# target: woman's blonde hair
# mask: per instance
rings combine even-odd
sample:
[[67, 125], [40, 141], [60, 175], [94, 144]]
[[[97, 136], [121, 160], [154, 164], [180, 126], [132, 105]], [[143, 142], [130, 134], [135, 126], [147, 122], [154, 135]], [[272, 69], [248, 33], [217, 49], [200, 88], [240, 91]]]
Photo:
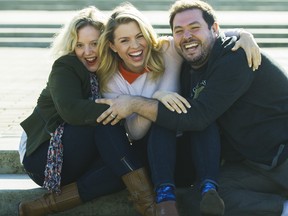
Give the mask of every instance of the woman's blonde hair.
[[60, 29], [59, 33], [55, 35], [54, 39], [51, 45], [51, 53], [52, 57], [56, 59], [60, 57], [74, 52], [77, 43], [78, 37], [78, 31], [82, 28], [89, 25], [94, 27], [101, 32], [103, 32], [105, 27], [106, 19], [102, 13], [94, 6], [90, 6], [81, 10], [76, 12], [76, 13], [69, 22]]
[[114, 33], [117, 27], [122, 24], [126, 24], [132, 22], [136, 22], [140, 29], [148, 45], [148, 50], [147, 57], [145, 61], [145, 68], [148, 68], [151, 73], [153, 73], [152, 78], [156, 80], [158, 78], [163, 74], [164, 70], [164, 66], [163, 53], [161, 50], [163, 43], [168, 40], [159, 40], [151, 24], [147, 21], [142, 13], [135, 8], [131, 3], [125, 3], [115, 8], [112, 14], [108, 20], [104, 31], [100, 38], [99, 43], [99, 56], [101, 60], [97, 73], [100, 83], [100, 88], [101, 92], [105, 92], [109, 91], [107, 84], [114, 74], [118, 69], [119, 63], [121, 60], [118, 54], [114, 52], [110, 47], [110, 43], [114, 44]]

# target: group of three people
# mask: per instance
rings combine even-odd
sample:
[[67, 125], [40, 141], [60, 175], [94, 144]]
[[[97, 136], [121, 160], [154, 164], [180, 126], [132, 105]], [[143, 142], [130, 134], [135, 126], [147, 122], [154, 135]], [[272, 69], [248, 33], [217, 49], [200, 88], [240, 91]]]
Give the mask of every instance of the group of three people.
[[[275, 95], [267, 96], [266, 92], [260, 95], [256, 92], [269, 89], [252, 81], [262, 74], [261, 69], [253, 73], [249, 49], [248, 54], [248, 64], [241, 50], [232, 53], [231, 49], [235, 44], [235, 37], [225, 38], [220, 32], [212, 7], [200, 1], [178, 1], [171, 8], [170, 26], [174, 37], [157, 38], [151, 25], [145, 20], [145, 17], [130, 4], [117, 7], [107, 21], [94, 6], [82, 10], [64, 28], [54, 42], [52, 49], [58, 58], [54, 63], [46, 88], [42, 92], [33, 113], [21, 123], [27, 136], [22, 146], [23, 165], [28, 174], [38, 184], [53, 192], [33, 201], [24, 201], [19, 204], [19, 215], [43, 215], [63, 211], [94, 198], [127, 188], [131, 195], [135, 208], [141, 215], [178, 215], [175, 193], [177, 182], [185, 182], [186, 185], [198, 184], [203, 195], [200, 208], [203, 215], [224, 215], [224, 203], [217, 193], [219, 188], [226, 205], [226, 215], [237, 215], [228, 212], [237, 212], [239, 215], [255, 215], [269, 212], [272, 216], [282, 212], [285, 197], [272, 190], [279, 184], [273, 180], [266, 183], [275, 183], [264, 190], [274, 192], [275, 205], [269, 208], [266, 203], [253, 208], [256, 197], [251, 196], [251, 200], [242, 200], [247, 188], [247, 194], [253, 193], [256, 182], [240, 183], [240, 186], [231, 181], [247, 171], [256, 172], [255, 179], [264, 173], [246, 166], [270, 163], [268, 151], [273, 157], [272, 149], [278, 147], [272, 139], [256, 136], [254, 131], [262, 121], [270, 126], [269, 120], [276, 123], [283, 120], [278, 115], [282, 116], [285, 122], [285, 106], [277, 110], [277, 106], [267, 105], [275, 114], [258, 109], [246, 119], [235, 111], [243, 113], [245, 110], [257, 105], [257, 100], [262, 100], [265, 93], [268, 101], [281, 104], [285, 98], [277, 92], [278, 87], [274, 89]], [[285, 135], [282, 133], [287, 126], [273, 128], [267, 127], [264, 133], [271, 134], [277, 128], [279, 140], [281, 136], [281, 148], [273, 165], [277, 167], [285, 163]], [[220, 162], [220, 145], [227, 161], [222, 168], [231, 166], [220, 172], [220, 185], [218, 183], [219, 162]], [[238, 159], [241, 163], [233, 163], [232, 165], [245, 166], [242, 173], [229, 164], [229, 159]], [[175, 168], [179, 158], [186, 157], [190, 164], [181, 164]], [[176, 93], [179, 89], [180, 68], [184, 58], [181, 71], [181, 96]], [[251, 105], [242, 110], [237, 109], [243, 102]], [[249, 151], [236, 145], [245, 141]], [[254, 67], [257, 68], [260, 60], [254, 57]], [[250, 87], [256, 85], [250, 97]], [[147, 99], [153, 97], [163, 103]], [[287, 89], [281, 86], [283, 95]], [[267, 191], [261, 191], [264, 198]], [[97, 100], [103, 96], [110, 98]], [[182, 141], [176, 145], [178, 137]], [[226, 147], [235, 151], [230, 153]], [[230, 176], [232, 171], [238, 174]], [[278, 178], [281, 183], [281, 171]], [[263, 143], [268, 141], [274, 142], [269, 144]], [[245, 41], [244, 45], [253, 41]]]

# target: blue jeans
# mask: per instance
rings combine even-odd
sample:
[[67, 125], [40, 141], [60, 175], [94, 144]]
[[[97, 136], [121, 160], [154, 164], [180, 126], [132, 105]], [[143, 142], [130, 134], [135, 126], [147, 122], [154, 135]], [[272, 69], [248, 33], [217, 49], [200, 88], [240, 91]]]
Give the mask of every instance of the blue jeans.
[[149, 132], [148, 136], [148, 157], [150, 166], [151, 174], [152, 181], [155, 187], [156, 187], [162, 184], [168, 184], [174, 186], [175, 184], [174, 179], [174, 175], [176, 160], [176, 132], [167, 129], [154, 124], [153, 124]]
[[217, 124], [213, 123], [204, 130], [195, 132], [195, 131], [190, 133], [190, 143], [192, 151], [191, 152], [195, 168], [195, 172], [197, 173], [196, 183], [197, 181], [200, 185], [200, 186], [208, 180], [217, 183], [218, 181], [220, 163], [221, 151], [221, 147], [220, 136]]
[[188, 186], [196, 183], [200, 186], [208, 180], [217, 183], [220, 160], [220, 139], [218, 130], [218, 126], [214, 123], [212, 124], [203, 131], [186, 131], [181, 138], [177, 141], [175, 132], [162, 128], [156, 125], [152, 126], [149, 139], [148, 149], [148, 153], [151, 170], [152, 179], [155, 187], [164, 184], [175, 185], [175, 181], [177, 186], [179, 181], [180, 186]]
[[[89, 201], [97, 197], [115, 192], [124, 188], [121, 176], [131, 171], [131, 168], [136, 169], [143, 166], [142, 162], [138, 159], [128, 141], [124, 128], [119, 125], [113, 126], [109, 125], [105, 126], [101, 125], [93, 126], [73, 126], [66, 123], [62, 140], [64, 147], [62, 172], [61, 173], [61, 185], [66, 185], [73, 182], [77, 182], [80, 197], [83, 202]], [[49, 144], [49, 140], [41, 145], [35, 152], [29, 156], [25, 156], [23, 162], [24, 167], [31, 179], [41, 186], [43, 185], [44, 177], [44, 173], [47, 157], [47, 152]]]

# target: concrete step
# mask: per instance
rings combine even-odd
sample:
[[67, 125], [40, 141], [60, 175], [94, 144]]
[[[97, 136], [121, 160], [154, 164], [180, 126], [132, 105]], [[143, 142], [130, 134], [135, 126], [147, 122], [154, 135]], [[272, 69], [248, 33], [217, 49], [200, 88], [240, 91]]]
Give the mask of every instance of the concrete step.
[[[48, 0], [0, 0], [1, 8], [0, 10], [77, 10], [84, 7], [91, 5], [95, 5], [97, 7], [101, 10], [110, 10], [119, 5], [123, 1], [115, 0], [95, 0], [97, 1], [89, 0]], [[130, 2], [138, 8], [142, 10], [167, 10], [174, 1], [172, 0], [157, 0], [159, 1], [151, 0], [141, 0], [143, 1], [135, 0], [130, 0]]]
[[[58, 24], [0, 24], [0, 37], [13, 37], [18, 38], [22, 37], [41, 38], [50, 38], [60, 30], [62, 24], [56, 25]], [[253, 25], [247, 24], [233, 24], [235, 25], [227, 24], [222, 24], [220, 29], [226, 30], [224, 29], [239, 28], [243, 28], [252, 33], [257, 37], [261, 36], [268, 37], [287, 37], [288, 33], [288, 21], [287, 24], [251, 24]], [[171, 30], [169, 24], [153, 23], [153, 27], [158, 34], [171, 35]]]
[[[1, 137], [0, 140], [0, 165], [1, 163], [0, 170], [0, 174], [23, 174], [24, 170], [19, 158], [18, 147], [20, 139], [20, 137]], [[1, 188], [1, 183], [0, 186]]]
[[[26, 47], [45, 48], [49, 47], [54, 35], [58, 32], [62, 25], [67, 22], [74, 12], [72, 11], [0, 11], [0, 47]], [[259, 11], [255, 12], [227, 11], [220, 11], [218, 14], [219, 21], [223, 30], [234, 28], [243, 28], [251, 32], [261, 47], [288, 47], [288, 13], [283, 11], [279, 12], [267, 12]], [[171, 32], [168, 21], [169, 16], [167, 11], [143, 11], [144, 15], [149, 18], [149, 20], [159, 35], [171, 35]], [[104, 11], [105, 15], [109, 15], [112, 11]]]
[[[1, 7], [0, 10], [74, 10], [90, 5], [96, 5], [99, 9], [104, 10], [110, 10], [116, 6], [121, 2], [118, 0], [96, 0], [98, 1], [88, 0], [83, 1], [77, 0], [13, 0], [0, 0]], [[242, 10], [257, 11], [261, 10], [272, 11], [284, 11], [288, 9], [288, 2], [285, 0], [241, 0], [243, 1], [235, 0], [206, 0], [213, 6], [218, 10]], [[156, 1], [152, 0], [131, 0], [129, 1], [141, 10], [168, 10], [170, 6], [175, 1], [171, 0], [160, 0]]]
[[[0, 47], [7, 47], [30, 48], [49, 48], [51, 43], [51, 39], [49, 38], [39, 39], [41, 38], [20, 38], [22, 39], [16, 38], [0, 38]], [[255, 38], [255, 39], [259, 46], [263, 48], [266, 47], [288, 47], [288, 38]]]
[[[19, 215], [17, 214], [19, 201], [32, 200], [39, 197], [48, 191], [41, 188], [37, 185], [26, 175], [5, 175], [1, 174], [0, 177], [0, 216], [13, 216]], [[136, 214], [131, 205], [128, 201], [126, 191], [121, 191], [121, 192], [102, 197], [98, 199], [84, 204], [68, 211], [63, 213], [55, 214], [56, 215], [78, 216], [81, 215], [85, 216], [94, 215], [104, 216], [117, 215], [123, 215], [131, 216]]]
[[[37, 185], [26, 175], [15, 175], [0, 174], [0, 216], [14, 216], [18, 215], [18, 205], [20, 201], [31, 200], [37, 198], [46, 193], [46, 190], [41, 188]], [[139, 215], [135, 211], [132, 205], [128, 200], [128, 192], [125, 190], [119, 192], [101, 197], [81, 205], [65, 212], [54, 214], [56, 216], [135, 216]], [[197, 206], [199, 205], [199, 201], [195, 200], [195, 196], [192, 197], [193, 192], [191, 188], [181, 188], [176, 190], [178, 208], [181, 216], [187, 216], [191, 215], [196, 216], [199, 214]]]
[[[216, 10], [231, 11], [239, 10], [242, 11], [287, 11], [288, 7], [288, 1], [284, 0], [240, 0], [242, 1], [236, 0], [214, 0], [208, 1], [210, 0], [206, 1], [211, 4]], [[216, 1], [214, 2], [211, 1]]]
[[23, 47], [40, 48], [49, 48], [52, 41], [52, 39], [50, 38], [28, 38], [25, 37], [21, 38], [0, 38], [0, 47]]
[[[44, 48], [49, 47], [52, 41], [53, 37], [60, 29], [61, 25], [53, 25], [53, 29], [50, 24], [45, 25], [29, 24], [24, 25], [14, 24], [8, 25], [0, 25], [0, 47], [35, 47]], [[246, 25], [237, 26], [223, 25], [221, 27], [223, 30], [231, 28], [243, 28], [251, 32], [254, 36], [260, 47], [288, 47], [288, 25], [263, 25], [259, 26], [251, 25], [246, 24]], [[171, 30], [168, 25], [158, 24], [154, 24], [154, 28], [158, 35], [171, 35]]]

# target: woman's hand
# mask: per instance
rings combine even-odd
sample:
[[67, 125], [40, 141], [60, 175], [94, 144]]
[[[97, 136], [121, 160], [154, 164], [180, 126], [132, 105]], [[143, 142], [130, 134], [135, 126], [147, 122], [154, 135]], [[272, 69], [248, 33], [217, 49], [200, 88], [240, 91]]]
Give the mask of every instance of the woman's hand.
[[240, 33], [240, 37], [237, 41], [232, 49], [232, 51], [236, 51], [238, 48], [242, 47], [244, 50], [245, 51], [249, 67], [253, 67], [253, 71], [257, 70], [259, 66], [261, 63], [261, 56], [260, 49], [252, 34], [250, 32], [243, 30]]
[[158, 91], [154, 93], [152, 97], [160, 101], [170, 110], [174, 112], [175, 111], [178, 113], [187, 113], [187, 109], [185, 108], [189, 108], [191, 107], [188, 101], [183, 97], [177, 93], [175, 92], [162, 91]]
[[133, 107], [131, 104], [133, 97], [128, 95], [121, 95], [116, 98], [110, 99], [106, 98], [96, 99], [95, 101], [96, 103], [105, 104], [109, 105], [110, 107], [105, 111], [97, 118], [97, 122], [105, 125], [111, 123], [111, 125], [115, 125], [116, 124], [121, 120], [125, 118], [133, 113], [132, 109]]

